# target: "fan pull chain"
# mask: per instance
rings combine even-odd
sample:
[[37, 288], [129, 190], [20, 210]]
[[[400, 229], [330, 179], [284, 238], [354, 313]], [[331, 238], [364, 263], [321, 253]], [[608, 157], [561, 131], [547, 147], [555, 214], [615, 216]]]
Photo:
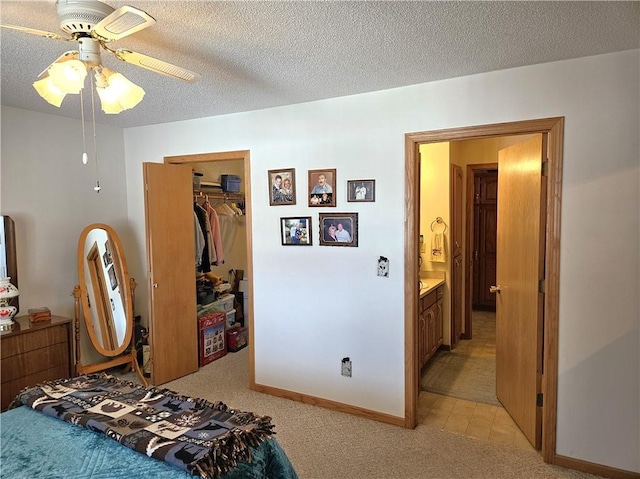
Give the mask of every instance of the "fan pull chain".
[[82, 157], [82, 162], [85, 166], [88, 162], [88, 156], [86, 152], [86, 146], [85, 127], [84, 110], [83, 91], [81, 88], [80, 93], [81, 116], [82, 130], [83, 150]]
[[96, 172], [96, 180], [94, 188], [93, 188], [96, 193], [100, 192], [101, 188], [99, 180], [98, 167], [97, 142], [96, 128], [95, 115], [95, 87], [93, 81], [90, 81], [91, 85], [91, 96], [92, 116], [93, 132], [94, 148], [94, 152]]

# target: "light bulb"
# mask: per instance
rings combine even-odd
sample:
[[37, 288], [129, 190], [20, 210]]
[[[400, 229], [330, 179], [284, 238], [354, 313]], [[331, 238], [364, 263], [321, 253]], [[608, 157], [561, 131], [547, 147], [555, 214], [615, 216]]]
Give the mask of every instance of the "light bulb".
[[86, 165], [88, 162], [88, 156], [86, 152], [83, 152], [82, 157], [82, 163]]

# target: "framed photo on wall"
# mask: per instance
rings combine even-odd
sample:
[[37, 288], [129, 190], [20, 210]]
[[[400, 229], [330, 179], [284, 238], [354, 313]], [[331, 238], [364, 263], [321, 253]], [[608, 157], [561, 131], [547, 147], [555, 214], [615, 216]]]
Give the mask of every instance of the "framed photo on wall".
[[270, 199], [270, 206], [287, 205], [296, 205], [295, 180], [295, 169], [289, 168], [290, 169], [270, 170], [268, 172]]
[[107, 271], [110, 281], [111, 289], [114, 290], [117, 288], [118, 284], [114, 267], [110, 266]]
[[280, 218], [281, 228], [281, 244], [285, 246], [312, 246], [311, 217], [287, 217], [285, 218]]
[[308, 175], [309, 202], [308, 206], [313, 207], [336, 207], [336, 169], [325, 169], [323, 170], [309, 170]]
[[375, 202], [375, 180], [371, 179], [366, 180], [348, 180], [347, 184], [348, 189], [347, 202]]
[[320, 239], [319, 244], [322, 246], [337, 246], [358, 247], [358, 213], [319, 213], [319, 227]]

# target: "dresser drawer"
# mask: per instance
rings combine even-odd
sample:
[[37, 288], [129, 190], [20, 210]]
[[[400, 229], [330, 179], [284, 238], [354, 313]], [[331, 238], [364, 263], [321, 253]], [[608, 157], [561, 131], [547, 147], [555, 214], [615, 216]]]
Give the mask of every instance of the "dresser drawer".
[[[44, 348], [51, 345], [62, 343], [68, 344], [68, 328], [62, 325], [58, 325], [43, 329], [33, 331], [26, 334], [21, 334], [2, 339], [1, 357], [3, 361], [6, 358], [27, 353]], [[3, 365], [3, 376], [4, 374], [4, 363]]]
[[[4, 358], [1, 363], [1, 374], [3, 388], [5, 383], [16, 379], [23, 376], [28, 376], [63, 364], [68, 370], [69, 360], [69, 344], [65, 342], [34, 350], [15, 356]], [[3, 341], [2, 347], [6, 346]]]
[[[25, 388], [35, 386], [39, 383], [69, 377], [69, 368], [67, 364], [64, 364], [46, 369], [33, 374], [2, 383], [1, 394], [1, 409], [4, 411], [18, 394]], [[5, 380], [3, 375], [3, 381]]]
[[11, 330], [0, 333], [1, 343], [0, 349], [1, 407], [4, 411], [16, 395], [26, 388], [35, 386], [39, 383], [70, 377], [72, 373], [73, 353], [71, 346], [71, 330], [73, 323], [71, 319], [53, 315], [50, 321], [32, 324], [27, 316], [14, 318], [15, 324]]

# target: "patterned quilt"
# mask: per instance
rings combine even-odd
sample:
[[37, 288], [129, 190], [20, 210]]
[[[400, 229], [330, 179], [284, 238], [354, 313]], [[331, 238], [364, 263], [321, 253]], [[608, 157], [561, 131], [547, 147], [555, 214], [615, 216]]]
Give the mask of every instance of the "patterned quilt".
[[237, 465], [239, 461], [251, 461], [251, 448], [274, 434], [271, 418], [231, 409], [221, 402], [211, 403], [205, 400], [186, 397], [165, 389], [148, 388], [104, 374], [90, 375], [44, 383], [21, 392], [9, 408], [26, 405], [45, 414], [105, 435], [127, 447], [147, 456], [170, 463], [192, 474], [198, 474], [204, 478], [217, 478]]

